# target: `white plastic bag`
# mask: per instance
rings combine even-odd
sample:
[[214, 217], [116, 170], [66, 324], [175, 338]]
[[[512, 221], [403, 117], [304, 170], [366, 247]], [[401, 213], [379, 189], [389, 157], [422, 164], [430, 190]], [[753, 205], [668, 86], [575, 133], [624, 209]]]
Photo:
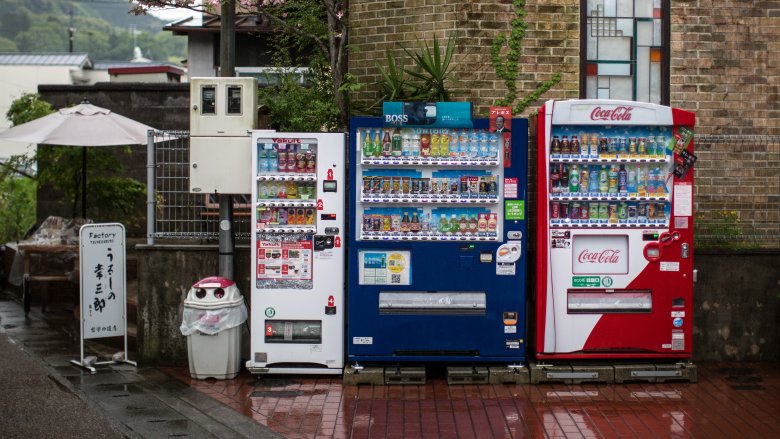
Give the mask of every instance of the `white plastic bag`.
[[242, 303], [238, 306], [213, 309], [200, 309], [184, 306], [183, 311], [182, 323], [180, 327], [181, 333], [185, 336], [192, 335], [198, 331], [205, 334], [213, 335], [225, 330], [239, 326], [247, 320], [248, 316], [248, 312], [245, 304]]

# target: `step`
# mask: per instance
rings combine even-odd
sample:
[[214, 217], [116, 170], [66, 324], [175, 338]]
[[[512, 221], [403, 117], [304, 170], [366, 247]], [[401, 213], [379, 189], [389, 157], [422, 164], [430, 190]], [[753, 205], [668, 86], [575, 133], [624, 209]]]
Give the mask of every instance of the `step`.
[[457, 366], [447, 367], [447, 383], [451, 385], [456, 384], [485, 384], [489, 383], [489, 372], [487, 367]]
[[511, 366], [507, 367], [488, 367], [489, 379], [489, 384], [526, 384], [530, 383], [530, 375], [529, 368], [525, 366]]
[[343, 385], [358, 385], [362, 384], [379, 385], [385, 385], [384, 376], [384, 367], [361, 367], [349, 366], [344, 370], [343, 379]]
[[423, 385], [426, 381], [426, 376], [425, 367], [386, 367], [384, 370], [384, 383], [387, 385]]

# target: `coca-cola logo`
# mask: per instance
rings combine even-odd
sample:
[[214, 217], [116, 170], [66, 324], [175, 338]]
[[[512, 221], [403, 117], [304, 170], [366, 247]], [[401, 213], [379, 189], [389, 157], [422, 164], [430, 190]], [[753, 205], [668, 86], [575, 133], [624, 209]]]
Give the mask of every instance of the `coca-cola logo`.
[[621, 121], [630, 121], [632, 116], [631, 113], [633, 109], [632, 107], [624, 106], [619, 106], [612, 109], [603, 109], [600, 107], [595, 107], [590, 116], [591, 120]]
[[581, 263], [591, 263], [614, 264], [619, 262], [621, 250], [612, 249], [605, 249], [601, 251], [592, 252], [585, 248], [578, 256], [578, 261]]

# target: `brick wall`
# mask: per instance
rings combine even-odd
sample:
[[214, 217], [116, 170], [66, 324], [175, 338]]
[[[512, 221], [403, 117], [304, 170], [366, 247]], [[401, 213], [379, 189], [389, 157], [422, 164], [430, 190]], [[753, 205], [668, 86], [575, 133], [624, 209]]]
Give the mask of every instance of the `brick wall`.
[[[699, 160], [696, 166], [696, 208], [706, 232], [721, 229], [744, 238], [740, 245], [780, 248], [780, 161], [779, 138], [746, 138], [745, 135], [780, 135], [780, 0], [752, 2], [732, 0], [673, 0], [671, 4], [671, 106], [697, 112], [697, 134], [743, 136], [739, 137], [701, 137], [697, 144]], [[476, 117], [485, 115], [488, 107], [504, 94], [504, 83], [497, 79], [489, 60], [489, 46], [498, 33], [508, 33], [514, 16], [512, 1], [405, 0], [387, 1], [353, 0], [350, 5], [351, 43], [356, 50], [350, 57], [350, 71], [368, 87], [364, 100], [376, 100], [377, 62], [384, 65], [384, 50], [390, 48], [396, 56], [402, 56], [401, 46], [414, 47], [418, 38], [430, 42], [434, 34], [443, 39], [456, 33], [459, 37], [454, 69], [453, 99], [472, 101]], [[525, 9], [527, 25], [517, 86], [521, 97], [556, 72], [562, 73], [563, 80], [544, 96], [542, 100], [578, 98], [579, 85], [579, 0], [527, 0]], [[534, 209], [535, 124], [532, 120], [529, 158], [530, 168], [529, 208]], [[534, 112], [542, 102], [537, 102], [527, 109], [524, 116]]]
[[[350, 56], [350, 71], [368, 86], [364, 101], [376, 100], [377, 94], [376, 83], [380, 80], [376, 63], [384, 64], [385, 49], [389, 49], [398, 57], [403, 55], [402, 47], [415, 48], [420, 40], [431, 43], [434, 34], [444, 42], [452, 35], [458, 35], [458, 43], [453, 61], [455, 82], [450, 85], [453, 100], [469, 100], [475, 105], [475, 115], [486, 115], [488, 107], [504, 95], [505, 85], [496, 76], [489, 58], [490, 45], [499, 33], [509, 33], [510, 22], [515, 16], [511, 0], [479, 0], [473, 1], [451, 0], [397, 0], [393, 1], [353, 0], [350, 4], [351, 45], [355, 50]], [[526, 7], [528, 26], [523, 44], [524, 51], [520, 61], [521, 67], [517, 85], [521, 97], [557, 72], [563, 73], [564, 80], [548, 94], [544, 98], [576, 98], [578, 94], [579, 20], [579, 3], [575, 0], [559, 0], [537, 1], [530, 0]], [[528, 108], [530, 113], [539, 105]]]

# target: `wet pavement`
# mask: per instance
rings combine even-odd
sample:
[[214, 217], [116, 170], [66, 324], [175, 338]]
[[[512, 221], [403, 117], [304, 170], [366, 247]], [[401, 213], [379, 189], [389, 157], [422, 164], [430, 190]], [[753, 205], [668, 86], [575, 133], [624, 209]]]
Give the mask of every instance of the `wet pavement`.
[[[4, 388], [14, 388], [13, 392], [0, 392], [0, 407], [7, 413], [29, 409], [18, 401], [23, 392], [34, 393], [34, 401], [46, 401], [53, 388], [72, 399], [64, 410], [82, 410], [91, 422], [109, 426], [106, 432], [88, 435], [98, 437], [233, 437], [344, 438], [582, 438], [780, 438], [780, 366], [776, 363], [698, 363], [698, 383], [646, 383], [575, 385], [557, 384], [504, 384], [448, 385], [442, 371], [430, 370], [425, 385], [343, 386], [340, 377], [254, 376], [244, 371], [234, 380], [190, 380], [187, 368], [137, 368], [127, 365], [102, 366], [94, 376], [68, 363], [78, 356], [78, 343], [61, 330], [68, 327], [72, 316], [51, 313], [24, 318], [20, 304], [0, 296], [0, 352], [6, 352], [5, 339], [18, 346], [44, 369], [17, 377], [4, 372], [8, 359], [0, 360], [0, 377]], [[0, 437], [41, 437], [37, 434], [16, 434], [12, 432], [40, 430], [6, 430], [8, 420], [0, 424]], [[14, 422], [43, 423], [44, 414], [31, 418], [19, 418]], [[59, 437], [81, 437], [74, 428]], [[36, 370], [33, 366], [25, 365], [26, 370]]]
[[185, 383], [290, 438], [586, 438], [590, 437], [613, 438], [780, 438], [780, 369], [776, 363], [707, 364], [699, 365], [699, 383], [645, 383], [585, 385], [545, 384], [448, 385], [444, 376], [429, 376], [425, 385], [371, 386], [342, 386], [338, 378], [254, 377], [245, 373], [230, 381], [191, 381], [185, 368], [169, 368], [164, 370]]

